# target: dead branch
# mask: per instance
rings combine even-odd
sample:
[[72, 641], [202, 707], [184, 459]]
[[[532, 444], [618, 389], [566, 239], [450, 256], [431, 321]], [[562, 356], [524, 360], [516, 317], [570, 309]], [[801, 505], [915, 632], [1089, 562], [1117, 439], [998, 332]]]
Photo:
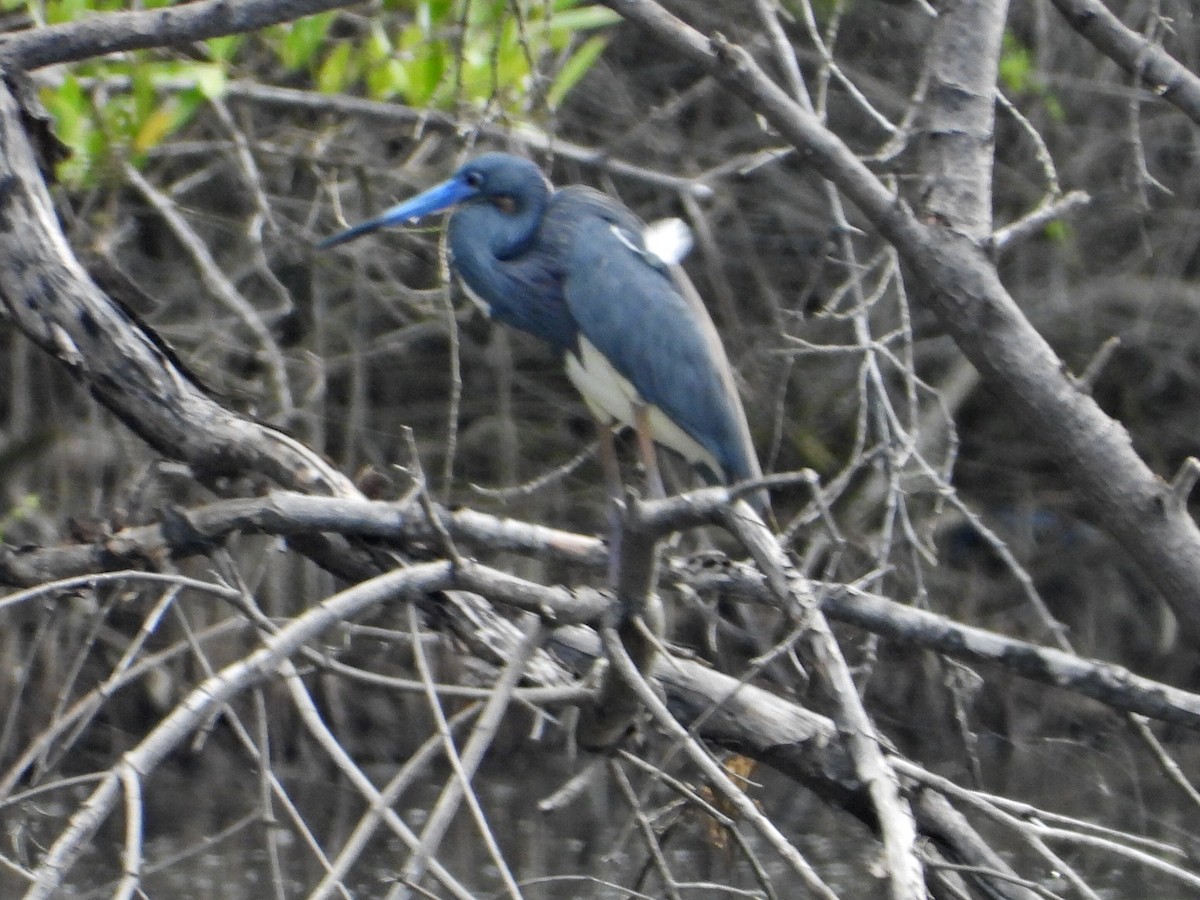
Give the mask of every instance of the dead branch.
[[1151, 92], [1176, 106], [1196, 124], [1200, 124], [1200, 78], [1175, 59], [1160, 46], [1125, 26], [1100, 0], [1051, 0], [1071, 26], [1101, 52], [1144, 83]]
[[746, 50], [719, 36], [708, 37], [666, 11], [652, 0], [606, 0], [606, 4], [685, 58], [709, 71], [767, 121], [848, 197], [894, 246], [911, 274], [914, 293], [932, 310], [963, 352], [1016, 417], [1038, 434], [1081, 496], [1094, 511], [1095, 520], [1128, 550], [1191, 634], [1200, 634], [1200, 530], [1189, 516], [1170, 502], [1169, 489], [1134, 451], [1124, 428], [1102, 411], [1093, 399], [1077, 391], [1066, 376], [1066, 367], [1013, 301], [979, 243], [951, 229], [919, 221], [907, 204], [875, 176], [839, 138], [770, 79]]
[[4, 36], [0, 43], [0, 66], [28, 71], [59, 63], [72, 62], [118, 52], [184, 44], [225, 35], [252, 31], [333, 9], [353, 5], [359, 0], [255, 0], [233, 3], [222, 0], [203, 0], [180, 6], [148, 10], [106, 14]]
[[[162, 523], [124, 528], [92, 544], [68, 544], [50, 548], [0, 546], [0, 583], [32, 589], [3, 599], [0, 609], [52, 592], [65, 592], [104, 581], [108, 571], [114, 580], [134, 577], [190, 585], [179, 576], [120, 571], [124, 566], [152, 564], [211, 552], [236, 533], [296, 536], [334, 533], [348, 537], [383, 539], [401, 551], [415, 553], [433, 537], [426, 515], [412, 504], [322, 497], [276, 492], [263, 497], [225, 500], [187, 511], [175, 510]], [[850, 585], [814, 584], [821, 610], [830, 618], [898, 642], [934, 651], [962, 661], [987, 663], [1021, 677], [1093, 699], [1109, 707], [1200, 730], [1200, 695], [1136, 674], [1119, 665], [1086, 658], [955, 621]], [[514, 553], [600, 572], [608, 564], [604, 542], [594, 537], [465, 509], [438, 509], [437, 513], [450, 535], [477, 553]], [[774, 603], [759, 570], [746, 563], [707, 556], [699, 560], [669, 556], [664, 564], [670, 582], [764, 606]], [[716, 520], [729, 498], [723, 487], [640, 505], [646, 524], [659, 533]], [[524, 609], [548, 603], [558, 617], [584, 622], [613, 601], [582, 589], [546, 588], [550, 592], [524, 602]], [[505, 599], [504, 581], [482, 566], [464, 575], [495, 600]]]

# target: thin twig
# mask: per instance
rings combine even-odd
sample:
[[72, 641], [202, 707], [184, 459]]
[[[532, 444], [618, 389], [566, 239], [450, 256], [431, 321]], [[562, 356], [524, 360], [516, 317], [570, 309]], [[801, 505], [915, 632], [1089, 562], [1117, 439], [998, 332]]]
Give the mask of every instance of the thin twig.
[[[543, 622], [536, 618], [530, 622], [523, 639], [502, 672], [461, 755], [454, 746], [438, 698], [431, 689], [428, 694], [429, 705], [442, 740], [444, 753], [454, 773], [431, 812], [420, 837], [420, 843], [406, 863], [401, 875], [401, 882], [389, 895], [389, 900], [395, 900], [406, 895], [406, 888], [419, 882], [430, 859], [434, 857], [460, 802], [464, 799], [476, 820], [480, 833], [510, 896], [516, 900], [521, 893], [487, 824], [471, 785], [472, 778], [495, 734], [526, 664], [545, 639], [547, 630]], [[433, 680], [421, 642], [414, 642], [414, 659], [422, 679], [432, 686]], [[414, 635], [420, 631], [415, 607], [409, 607], [409, 624]]]
[[801, 878], [812, 893], [827, 900], [837, 900], [837, 895], [821, 878], [799, 852], [732, 780], [722, 767], [673, 716], [647, 682], [625, 650], [614, 628], [606, 627], [601, 630], [602, 640], [610, 662], [627, 682], [648, 710], [655, 721], [700, 769], [726, 801], [730, 802], [744, 819], [754, 826], [764, 838], [788, 863]]

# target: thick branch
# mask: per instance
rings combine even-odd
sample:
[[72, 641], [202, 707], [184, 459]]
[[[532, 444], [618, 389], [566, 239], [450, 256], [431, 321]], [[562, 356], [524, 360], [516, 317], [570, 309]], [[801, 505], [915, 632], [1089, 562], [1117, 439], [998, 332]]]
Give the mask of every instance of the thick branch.
[[0, 66], [28, 71], [53, 64], [77, 61], [118, 52], [184, 44], [230, 34], [248, 32], [333, 9], [353, 5], [361, 0], [204, 0], [197, 2], [150, 10], [104, 14], [9, 35], [0, 40]]
[[1200, 530], [1180, 505], [1171, 502], [1169, 489], [1134, 452], [1127, 432], [1069, 379], [1063, 362], [1034, 328], [1001, 283], [993, 264], [978, 243], [948, 228], [923, 224], [834, 134], [772, 82], [745, 51], [719, 38], [711, 41], [649, 0], [605, 0], [607, 5], [653, 34], [658, 40], [714, 74], [784, 136], [825, 177], [834, 182], [896, 247], [913, 281], [913, 293], [932, 310], [1017, 422], [1039, 436], [1093, 511], [1095, 520], [1126, 548], [1147, 578], [1157, 587], [1193, 638], [1200, 635]]
[[982, 0], [970, 3], [947, 3], [935, 23], [925, 59], [931, 74], [921, 113], [920, 168], [925, 186], [920, 199], [920, 213], [926, 220], [943, 222], [981, 242], [992, 233], [992, 184], [996, 74], [1008, 0]]
[[[224, 500], [197, 509], [171, 511], [161, 523], [125, 528], [93, 543], [16, 549], [0, 544], [0, 584], [32, 587], [60, 579], [122, 569], [206, 553], [235, 533], [262, 533], [292, 538], [328, 532], [354, 537], [383, 538], [407, 550], [430, 541], [434, 535], [425, 514], [416, 505], [274, 493], [265, 497]], [[836, 585], [819, 591], [820, 609], [829, 617], [892, 640], [935, 651], [960, 660], [993, 664], [1015, 675], [1088, 697], [1112, 708], [1200, 730], [1200, 696], [1135, 674], [1123, 667], [1084, 658], [961, 623], [872, 594]], [[478, 552], [512, 553], [600, 571], [607, 563], [607, 552], [598, 538], [464, 509], [437, 512], [451, 537]], [[702, 591], [717, 591], [739, 601], [770, 605], [771, 598], [760, 573], [747, 564], [730, 563], [717, 567], [681, 559], [668, 562], [668, 577]], [[706, 490], [644, 506], [647, 513], [665, 509], [703, 509], [705, 496], [713, 499], [711, 515], [724, 505], [722, 488]], [[584, 595], [551, 595], [568, 609]], [[600, 607], [588, 606], [563, 617], [592, 615]]]
[[[952, 658], [995, 665], [1015, 675], [1083, 695], [1117, 710], [1143, 715], [1195, 729], [1200, 728], [1200, 695], [1134, 674], [1122, 666], [1086, 658], [959, 623], [933, 613], [901, 605], [886, 598], [835, 585], [821, 595], [821, 608], [829, 617], [899, 642], [935, 651]], [[701, 589], [707, 584], [737, 589], [740, 595], [757, 594], [760, 602], [767, 602], [766, 591], [756, 573], [701, 573], [694, 586]]]
[[[854, 768], [833, 722], [796, 704], [691, 660], [671, 657], [659, 660], [652, 674], [665, 693], [669, 709], [682, 725], [706, 740], [768, 764], [803, 785], [833, 805], [846, 810], [874, 829], [878, 827], [864, 783], [855, 776]], [[989, 871], [1013, 875], [1013, 871], [939, 792], [916, 788], [911, 795], [920, 833], [951, 853], [955, 858]], [[558, 651], [593, 659], [602, 652], [595, 633], [574, 626], [556, 631], [553, 639]], [[1032, 900], [1034, 894], [1002, 878], [994, 880], [982, 876], [989, 897]]]
[[[610, 512], [611, 525], [609, 581], [618, 599], [618, 619], [614, 624], [621, 643], [639, 673], [647, 673], [654, 661], [663, 630], [663, 614], [660, 601], [656, 593], [661, 554], [658, 536], [647, 532], [640, 515], [640, 501], [631, 495], [624, 503], [613, 503]], [[615, 746], [633, 727], [642, 705], [637, 693], [611, 662], [604, 674], [594, 703], [582, 708], [576, 732], [577, 741], [583, 749], [600, 752]]]
[[156, 450], [190, 465], [202, 481], [225, 475], [262, 474], [282, 485], [309, 492], [358, 496], [348, 480], [309, 449], [280, 432], [244, 418], [220, 406], [201, 389], [155, 337], [102, 293], [74, 256], [60, 228], [21, 119], [21, 111], [11, 92], [0, 86], [0, 310], [33, 341], [64, 364], [94, 396]]
[[1140, 79], [1154, 93], [1177, 107], [1196, 123], [1200, 125], [1200, 77], [1190, 71], [1162, 48], [1124, 25], [1100, 0], [1051, 0], [1071, 26], [1103, 53], [1127, 71]]

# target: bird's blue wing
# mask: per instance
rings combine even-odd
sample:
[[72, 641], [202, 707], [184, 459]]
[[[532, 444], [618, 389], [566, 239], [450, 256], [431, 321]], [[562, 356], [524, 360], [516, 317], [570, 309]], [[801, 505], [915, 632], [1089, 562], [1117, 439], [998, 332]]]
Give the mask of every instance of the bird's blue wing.
[[709, 473], [717, 479], [731, 481], [756, 477], [759, 471], [740, 402], [715, 332], [702, 307], [696, 310], [677, 288], [667, 267], [645, 249], [642, 239], [643, 222], [599, 193], [570, 187], [556, 193], [546, 217], [570, 225], [566, 247], [563, 286], [564, 299], [581, 333], [636, 389], [644, 400], [655, 406], [716, 459], [722, 471]]

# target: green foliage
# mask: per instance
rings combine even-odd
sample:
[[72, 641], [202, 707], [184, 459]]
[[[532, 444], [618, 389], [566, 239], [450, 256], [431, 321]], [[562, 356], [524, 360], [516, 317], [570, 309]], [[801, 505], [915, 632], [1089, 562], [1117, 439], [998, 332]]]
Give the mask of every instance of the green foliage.
[[[63, 79], [60, 85], [43, 91], [42, 100], [57, 122], [58, 137], [72, 149], [72, 155], [59, 166], [58, 177], [62, 182], [75, 187], [97, 182], [116, 163], [127, 158], [140, 165], [148, 153], [192, 119], [205, 100], [223, 93], [227, 72], [222, 64], [149, 59], [138, 53], [133, 58], [84, 64]], [[102, 98], [83, 86], [87, 78], [111, 85]]]
[[1043, 229], [1043, 234], [1050, 242], [1061, 244], [1066, 242], [1073, 237], [1073, 230], [1069, 224], [1061, 220], [1052, 220], [1045, 225]]
[[[609, 9], [569, 0], [383, 0], [384, 13], [359, 26], [331, 11], [272, 28], [258, 35], [216, 38], [205, 43], [208, 61], [166, 59], [161, 52], [140, 52], [78, 64], [58, 85], [44, 90], [43, 98], [73, 156], [60, 165], [58, 178], [73, 188], [100, 182], [126, 159], [140, 166], [149, 152], [189, 123], [208, 99], [219, 97], [237, 68], [251, 68], [257, 75], [305, 76], [317, 90], [327, 93], [360, 92], [373, 99], [402, 102], [415, 107], [500, 109], [513, 116], [527, 115], [540, 104], [555, 109], [601, 55], [607, 38], [594, 32], [618, 21]], [[127, 8], [123, 0], [0, 0], [5, 9], [24, 9], [41, 25]], [[142, 7], [164, 6], [171, 0], [142, 0]]]
[[14, 525], [38, 512], [41, 504], [38, 496], [34, 494], [27, 494], [21, 498], [17, 504], [6, 511], [0, 514], [0, 540], [4, 539], [5, 532]]
[[1046, 111], [1054, 121], [1062, 121], [1064, 117], [1064, 110], [1059, 100], [1039, 78], [1033, 53], [1012, 31], [1005, 31], [999, 65], [999, 79], [1003, 88], [1010, 96], [1040, 99]]
[[[542, 96], [551, 108], [557, 106], [597, 59], [607, 42], [600, 34], [580, 40], [580, 35], [615, 24], [618, 17], [608, 9], [571, 0], [520, 3], [516, 15], [509, 0], [429, 0], [400, 2], [394, 0], [384, 5], [402, 14], [372, 19], [364, 34], [330, 37], [331, 13], [271, 30], [280, 60], [290, 69], [306, 71], [319, 90], [331, 93], [361, 90], [375, 100], [399, 100], [413, 106], [452, 109], [463, 103], [480, 107], [496, 104], [513, 115], [529, 112], [528, 102]], [[548, 85], [537, 82], [546, 57], [554, 57], [556, 70]]]

